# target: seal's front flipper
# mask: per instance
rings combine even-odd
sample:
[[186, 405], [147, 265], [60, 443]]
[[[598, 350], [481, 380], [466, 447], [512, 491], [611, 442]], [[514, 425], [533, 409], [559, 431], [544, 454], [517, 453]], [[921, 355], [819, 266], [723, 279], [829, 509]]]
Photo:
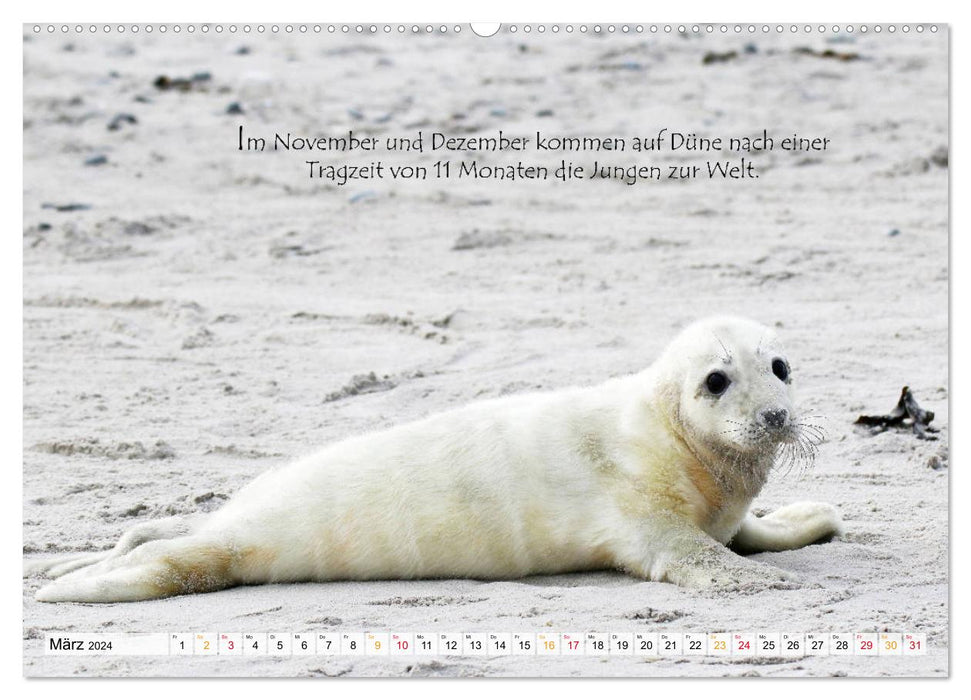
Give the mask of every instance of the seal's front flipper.
[[792, 588], [798, 585], [799, 576], [778, 568], [740, 556], [703, 532], [685, 525], [653, 531], [647, 542], [660, 543], [661, 547], [647, 545], [638, 560], [625, 557], [618, 558], [624, 569], [650, 580], [670, 582], [680, 586], [698, 589], [729, 589], [741, 592], [753, 592], [770, 588]]
[[773, 566], [742, 557], [718, 543], [699, 550], [683, 552], [666, 567], [663, 579], [684, 587], [699, 589], [728, 589], [741, 592], [748, 591], [752, 592], [772, 588], [791, 588], [799, 586], [799, 577], [792, 573]]
[[814, 543], [830, 539], [842, 533], [842, 522], [835, 508], [829, 504], [813, 502], [799, 502], [779, 509], [761, 518], [748, 514], [729, 546], [735, 551], [744, 554], [768, 551], [781, 551], [799, 548]]

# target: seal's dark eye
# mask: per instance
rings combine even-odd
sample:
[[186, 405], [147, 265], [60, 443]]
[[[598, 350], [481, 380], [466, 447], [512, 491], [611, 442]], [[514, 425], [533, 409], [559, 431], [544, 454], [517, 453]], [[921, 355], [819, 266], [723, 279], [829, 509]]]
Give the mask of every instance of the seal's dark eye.
[[709, 392], [715, 395], [720, 395], [728, 388], [730, 381], [724, 372], [718, 371], [714, 371], [709, 374], [706, 379], [706, 386]]
[[774, 375], [782, 381], [787, 381], [789, 374], [789, 369], [784, 360], [777, 358], [772, 361], [772, 370]]

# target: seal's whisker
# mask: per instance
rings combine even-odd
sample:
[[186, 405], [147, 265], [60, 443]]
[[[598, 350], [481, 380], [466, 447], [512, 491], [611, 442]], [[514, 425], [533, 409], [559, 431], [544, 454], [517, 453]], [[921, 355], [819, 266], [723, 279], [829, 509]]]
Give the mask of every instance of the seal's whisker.
[[800, 422], [794, 422], [791, 427], [790, 434], [778, 445], [774, 458], [773, 471], [780, 473], [784, 477], [789, 475], [794, 469], [798, 477], [812, 467], [818, 454], [820, 444], [824, 438], [822, 430], [816, 427]]
[[725, 355], [722, 359], [727, 363], [731, 363], [733, 358], [731, 352], [727, 348], [724, 343], [717, 335], [713, 333], [712, 334], [718, 342], [725, 354]]
[[801, 439], [811, 443], [815, 446], [820, 444], [824, 441], [824, 437], [822, 435], [808, 434], [804, 434]]
[[816, 442], [822, 442], [826, 436], [825, 431], [820, 427], [812, 424], [800, 423], [793, 423], [793, 430], [801, 436], [814, 440]]
[[826, 437], [825, 431], [820, 427], [807, 424], [794, 424], [794, 431], [805, 437], [818, 437], [820, 440]]
[[780, 446], [780, 458], [777, 467], [781, 471], [783, 476], [787, 476], [791, 471], [796, 461], [794, 450], [792, 445], [788, 443], [785, 443]]

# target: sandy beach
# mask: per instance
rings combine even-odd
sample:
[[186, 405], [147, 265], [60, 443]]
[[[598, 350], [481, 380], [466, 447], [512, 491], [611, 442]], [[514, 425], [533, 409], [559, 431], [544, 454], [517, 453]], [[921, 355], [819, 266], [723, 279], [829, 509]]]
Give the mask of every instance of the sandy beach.
[[[827, 437], [811, 470], [774, 474], [754, 505], [765, 512], [801, 499], [832, 502], [844, 517], [847, 533], [833, 542], [754, 558], [799, 574], [803, 584], [793, 590], [697, 592], [608, 571], [502, 581], [440, 580], [269, 585], [141, 603], [95, 605], [35, 603], [40, 575], [23, 579], [25, 676], [944, 676], [948, 674], [949, 333], [947, 29], [932, 35], [764, 34], [508, 33], [484, 39], [464, 33], [318, 34], [36, 34], [24, 27], [24, 311], [23, 549], [25, 560], [111, 547], [126, 529], [154, 518], [214, 510], [257, 475], [339, 439], [487, 398], [598, 382], [647, 367], [678, 330], [703, 315], [745, 315], [775, 327], [787, 346], [801, 407], [825, 418]], [[918, 632], [927, 634], [928, 654], [910, 657], [723, 658], [467, 657], [54, 658], [43, 653], [44, 636], [61, 632], [334, 632], [341, 630], [631, 632]], [[544, 135], [652, 138], [662, 127], [688, 134], [828, 138], [827, 149], [751, 153], [759, 178], [557, 181], [479, 179], [338, 181], [309, 177], [303, 152], [239, 150], [240, 126], [247, 137], [347, 135], [384, 139], [419, 131], [459, 138]], [[711, 155], [693, 151], [646, 153], [485, 152], [448, 155], [485, 166], [615, 163], [704, 168]], [[874, 433], [853, 424], [859, 415], [889, 413], [905, 384], [934, 416], [935, 440], [921, 440], [907, 429]], [[317, 154], [319, 161], [435, 167], [445, 153], [355, 153], [345, 157]]]

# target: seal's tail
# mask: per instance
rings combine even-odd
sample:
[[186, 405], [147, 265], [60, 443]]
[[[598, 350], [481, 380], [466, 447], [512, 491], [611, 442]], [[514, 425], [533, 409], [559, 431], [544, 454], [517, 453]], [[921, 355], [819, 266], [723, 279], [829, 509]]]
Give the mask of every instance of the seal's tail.
[[148, 542], [124, 555], [107, 559], [65, 575], [37, 591], [34, 598], [43, 602], [77, 602], [98, 603], [140, 601], [190, 593], [208, 592], [231, 586], [234, 580], [231, 571], [234, 557], [232, 548], [195, 535]]
[[182, 516], [176, 516], [138, 525], [126, 531], [112, 550], [86, 554], [71, 554], [28, 563], [24, 567], [24, 577], [35, 574], [46, 574], [53, 578], [57, 578], [73, 571], [125, 555], [146, 542], [170, 539], [191, 533], [196, 522], [193, 518]]

